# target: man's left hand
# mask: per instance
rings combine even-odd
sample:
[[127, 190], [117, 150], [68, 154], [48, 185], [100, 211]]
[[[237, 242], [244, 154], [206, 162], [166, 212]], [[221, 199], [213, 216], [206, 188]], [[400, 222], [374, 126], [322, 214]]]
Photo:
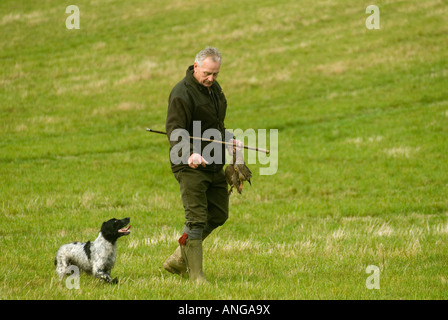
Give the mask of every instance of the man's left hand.
[[229, 144], [226, 145], [229, 155], [233, 156], [233, 148], [235, 147], [237, 151], [240, 151], [244, 146], [243, 142], [239, 141], [241, 140], [234, 139], [230, 139], [228, 142], [232, 144], [233, 144], [233, 146]]

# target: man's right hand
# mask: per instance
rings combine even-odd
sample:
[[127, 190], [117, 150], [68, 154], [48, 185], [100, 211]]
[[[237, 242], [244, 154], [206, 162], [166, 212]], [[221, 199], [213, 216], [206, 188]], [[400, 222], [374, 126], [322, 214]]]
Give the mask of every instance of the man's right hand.
[[189, 167], [195, 169], [200, 165], [202, 165], [204, 168], [208, 163], [201, 155], [197, 153], [194, 153], [189, 157], [188, 162]]

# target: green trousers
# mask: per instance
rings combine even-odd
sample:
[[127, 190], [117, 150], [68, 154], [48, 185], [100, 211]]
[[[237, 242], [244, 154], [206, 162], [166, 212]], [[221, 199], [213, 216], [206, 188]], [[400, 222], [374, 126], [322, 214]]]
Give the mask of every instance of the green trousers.
[[223, 169], [216, 172], [208, 171], [186, 167], [175, 173], [174, 174], [179, 184], [182, 200], [185, 211], [185, 217], [186, 221], [183, 233], [187, 233], [189, 239], [199, 239], [204, 238], [216, 228], [224, 224], [228, 218], [229, 200], [228, 189]]

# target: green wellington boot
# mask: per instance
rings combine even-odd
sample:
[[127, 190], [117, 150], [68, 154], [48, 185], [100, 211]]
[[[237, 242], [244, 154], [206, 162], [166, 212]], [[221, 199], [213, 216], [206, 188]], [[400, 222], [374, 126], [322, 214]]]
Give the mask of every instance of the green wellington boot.
[[202, 267], [203, 258], [202, 241], [201, 239], [193, 240], [186, 239], [186, 244], [181, 246], [182, 253], [187, 265], [187, 271], [189, 275], [190, 280], [198, 284], [203, 284], [208, 283], [203, 272]]
[[[179, 245], [172, 255], [167, 258], [163, 264], [164, 269], [171, 273], [176, 274], [178, 274], [182, 276], [187, 273], [187, 265], [182, 255], [181, 248]], [[204, 231], [203, 233], [202, 240], [206, 240], [204, 239], [212, 232], [208, 232]], [[186, 236], [183, 236], [184, 238], [182, 243], [185, 245]]]
[[163, 264], [164, 269], [171, 273], [176, 274], [182, 275], [186, 274], [187, 270], [187, 265], [183, 259], [180, 246], [174, 251], [174, 253], [170, 256], [169, 256]]

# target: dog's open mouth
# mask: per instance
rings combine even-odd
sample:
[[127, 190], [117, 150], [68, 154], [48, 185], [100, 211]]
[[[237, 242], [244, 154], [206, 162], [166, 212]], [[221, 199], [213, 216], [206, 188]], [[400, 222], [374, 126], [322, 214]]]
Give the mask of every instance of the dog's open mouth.
[[123, 234], [124, 235], [128, 235], [130, 234], [130, 230], [131, 226], [130, 224], [129, 226], [118, 230], [118, 232]]

